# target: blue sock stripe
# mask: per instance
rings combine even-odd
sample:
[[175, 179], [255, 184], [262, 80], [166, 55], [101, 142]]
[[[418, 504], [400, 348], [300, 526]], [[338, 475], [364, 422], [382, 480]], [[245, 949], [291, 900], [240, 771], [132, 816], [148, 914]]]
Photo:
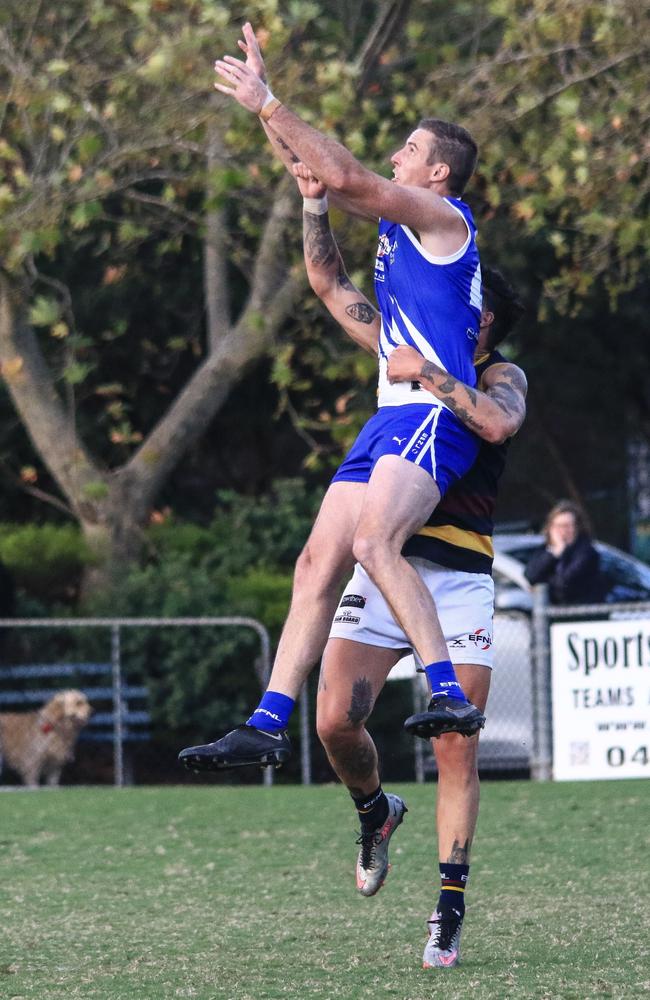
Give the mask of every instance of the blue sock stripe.
[[272, 732], [285, 729], [287, 726], [295, 704], [295, 700], [281, 693], [267, 690], [263, 696], [258, 706], [246, 722], [247, 725]]
[[424, 670], [431, 688], [432, 697], [437, 695], [446, 694], [462, 700], [467, 700], [457, 679], [453, 665], [450, 660], [445, 660], [425, 665]]

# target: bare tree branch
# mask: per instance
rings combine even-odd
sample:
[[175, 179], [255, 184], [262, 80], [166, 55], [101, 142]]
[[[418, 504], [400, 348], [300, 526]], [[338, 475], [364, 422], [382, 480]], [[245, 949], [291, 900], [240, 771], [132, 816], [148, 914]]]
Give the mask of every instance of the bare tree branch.
[[381, 55], [389, 43], [393, 41], [407, 19], [412, 0], [390, 0], [381, 7], [374, 24], [370, 30], [356, 61], [356, 65], [359, 71], [359, 77], [357, 83], [357, 92], [361, 93], [364, 89], [378, 62]]
[[65, 411], [33, 331], [14, 311], [10, 285], [0, 274], [0, 363], [3, 377], [18, 413], [35, 447], [72, 507], [78, 512], [84, 499], [84, 488], [104, 478], [83, 446], [76, 432], [74, 421]]
[[152, 499], [159, 487], [180, 459], [186, 449], [207, 427], [248, 365], [265, 353], [283, 322], [289, 314], [305, 281], [301, 271], [289, 275], [260, 313], [248, 312], [248, 322], [240, 320], [236, 327], [223, 336], [212, 353], [197, 370], [185, 387], [124, 468], [124, 475], [137, 481], [142, 495]]
[[[227, 230], [225, 214], [223, 208], [209, 208], [206, 213], [205, 228], [203, 270], [207, 323], [207, 341], [209, 353], [213, 352], [230, 327], [230, 313], [231, 309], [228, 276], [228, 266], [225, 249], [227, 244]], [[206, 156], [209, 177], [225, 160], [225, 152], [220, 132], [216, 121], [213, 117], [208, 127]]]
[[286, 174], [280, 181], [274, 193], [274, 202], [260, 241], [255, 260], [248, 303], [237, 324], [237, 328], [251, 325], [250, 316], [266, 308], [286, 269], [286, 263], [283, 255], [279, 252], [289, 219], [294, 215], [297, 202], [297, 188], [294, 178]]
[[6, 462], [2, 461], [0, 464], [7, 478], [17, 487], [27, 494], [51, 506], [76, 520], [76, 515], [72, 508], [54, 495], [37, 487], [27, 483], [10, 469]]

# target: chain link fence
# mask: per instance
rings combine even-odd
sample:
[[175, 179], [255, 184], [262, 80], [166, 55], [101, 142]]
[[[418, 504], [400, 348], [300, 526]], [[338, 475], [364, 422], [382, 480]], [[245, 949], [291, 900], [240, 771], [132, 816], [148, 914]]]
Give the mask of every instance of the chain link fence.
[[[0, 619], [4, 647], [0, 673], [0, 752], [3, 764], [1, 781], [57, 784], [59, 780], [120, 785], [161, 779], [148, 758], [163, 758], [168, 781], [181, 778], [175, 764], [175, 753], [201, 732], [194, 718], [208, 718], [212, 738], [225, 731], [223, 719], [242, 721], [271, 672], [271, 642], [265, 626], [255, 619], [238, 617], [200, 618]], [[479, 767], [484, 774], [520, 774], [543, 780], [553, 774], [550, 626], [554, 621], [650, 620], [650, 604], [570, 606], [549, 606], [545, 586], [535, 588], [532, 615], [522, 612], [496, 612], [494, 623], [494, 666], [485, 727], [479, 745]], [[314, 778], [314, 756], [320, 753], [313, 729], [313, 693], [305, 686], [298, 707], [299, 780], [308, 785]], [[236, 659], [229, 675], [230, 692], [225, 691], [218, 650], [211, 654], [214, 633], [224, 630], [230, 635], [244, 630], [249, 636], [244, 656], [236, 644], [221, 652]], [[408, 746], [411, 759], [408, 776], [422, 782], [436, 768], [427, 743], [414, 739]], [[402, 699], [407, 715], [424, 707], [428, 697], [422, 676], [395, 671], [411, 685], [411, 695]], [[396, 755], [402, 717], [392, 715], [382, 749], [384, 760]], [[174, 658], [176, 687], [157, 669], [162, 656]], [[223, 700], [225, 714], [199, 715], [209, 701], [218, 707]], [[264, 769], [261, 779], [257, 773], [247, 779], [273, 783], [273, 770]], [[169, 646], [160, 645], [161, 636], [172, 630], [176, 640]], [[208, 655], [196, 651], [196, 637], [200, 632]], [[7, 645], [16, 661], [8, 660]]]

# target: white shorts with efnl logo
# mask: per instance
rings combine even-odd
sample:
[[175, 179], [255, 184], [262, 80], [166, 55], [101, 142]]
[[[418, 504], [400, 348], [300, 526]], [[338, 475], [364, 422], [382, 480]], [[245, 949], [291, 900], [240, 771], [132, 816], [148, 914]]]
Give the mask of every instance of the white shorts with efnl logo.
[[[419, 558], [409, 558], [409, 562], [421, 576], [435, 603], [451, 661], [455, 664], [478, 664], [492, 668], [494, 585], [491, 576], [448, 569]], [[331, 626], [330, 638], [345, 638], [369, 645], [400, 649], [411, 646], [402, 628], [396, 623], [383, 595], [358, 563], [352, 577], [346, 586]]]

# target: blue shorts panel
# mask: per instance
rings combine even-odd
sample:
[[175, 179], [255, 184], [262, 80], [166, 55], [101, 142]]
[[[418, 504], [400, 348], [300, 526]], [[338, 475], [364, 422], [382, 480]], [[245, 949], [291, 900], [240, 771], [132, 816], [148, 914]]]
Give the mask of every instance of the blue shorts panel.
[[381, 407], [364, 426], [332, 480], [367, 483], [378, 459], [383, 455], [394, 454], [420, 466], [433, 477], [443, 497], [450, 486], [467, 472], [475, 460], [479, 449], [479, 439], [470, 431], [446, 408], [422, 404]]

